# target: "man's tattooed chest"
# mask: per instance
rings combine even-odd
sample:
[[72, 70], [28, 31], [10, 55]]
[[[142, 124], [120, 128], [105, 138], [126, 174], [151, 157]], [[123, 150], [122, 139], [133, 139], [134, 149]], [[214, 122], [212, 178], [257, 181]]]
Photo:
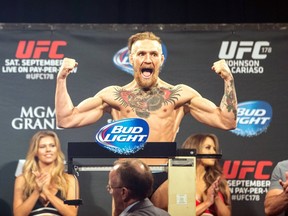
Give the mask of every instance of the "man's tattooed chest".
[[135, 110], [136, 115], [142, 118], [148, 118], [151, 112], [155, 111], [159, 111], [164, 106], [170, 105], [174, 105], [177, 100], [178, 100], [180, 96], [179, 92], [182, 91], [180, 87], [170, 89], [161, 87], [155, 87], [148, 90], [137, 89], [131, 90], [127, 90], [120, 88], [115, 89], [114, 93], [115, 95], [115, 100], [119, 101], [121, 105], [125, 107], [130, 107], [134, 112]]

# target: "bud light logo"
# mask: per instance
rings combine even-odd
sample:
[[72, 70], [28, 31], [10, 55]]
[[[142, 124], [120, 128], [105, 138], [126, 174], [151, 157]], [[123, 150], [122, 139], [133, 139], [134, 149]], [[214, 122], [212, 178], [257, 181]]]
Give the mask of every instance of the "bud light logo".
[[[133, 68], [129, 61], [129, 54], [128, 47], [124, 47], [115, 54], [113, 58], [113, 61], [117, 68], [126, 72], [129, 74], [133, 75], [134, 73]], [[165, 45], [163, 43], [162, 46], [162, 50], [164, 57], [164, 64], [167, 58], [167, 50]]]
[[266, 131], [269, 126], [272, 119], [272, 107], [267, 102], [263, 101], [250, 101], [238, 104], [237, 119], [237, 127], [235, 130], [231, 130], [231, 132], [244, 137], [249, 137], [256, 136]]
[[129, 155], [127, 154], [132, 154], [143, 148], [145, 144], [149, 134], [149, 128], [148, 124], [145, 120], [138, 118], [131, 118], [127, 119], [116, 121], [102, 127], [98, 132], [95, 137], [98, 144], [103, 147], [115, 153]]

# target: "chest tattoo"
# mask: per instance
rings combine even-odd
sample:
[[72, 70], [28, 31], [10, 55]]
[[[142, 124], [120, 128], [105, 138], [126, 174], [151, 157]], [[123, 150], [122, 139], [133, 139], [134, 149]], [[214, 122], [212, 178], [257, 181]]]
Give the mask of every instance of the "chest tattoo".
[[175, 104], [175, 100], [176, 102], [180, 96], [179, 92], [181, 91], [181, 87], [180, 86], [170, 89], [161, 87], [155, 87], [146, 91], [141, 89], [129, 90], [130, 91], [120, 88], [116, 88], [114, 93], [115, 97], [115, 100], [119, 101], [121, 105], [127, 107], [131, 107], [135, 111], [136, 115], [142, 118], [147, 118], [150, 116], [150, 112], [153, 111], [159, 110], [162, 106], [170, 104]]

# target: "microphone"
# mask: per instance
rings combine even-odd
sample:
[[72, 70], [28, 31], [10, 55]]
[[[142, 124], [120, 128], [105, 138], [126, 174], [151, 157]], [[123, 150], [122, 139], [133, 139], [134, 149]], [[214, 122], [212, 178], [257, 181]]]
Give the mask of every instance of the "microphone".
[[74, 199], [72, 200], [64, 200], [64, 204], [78, 206], [83, 204], [83, 203], [82, 199]]

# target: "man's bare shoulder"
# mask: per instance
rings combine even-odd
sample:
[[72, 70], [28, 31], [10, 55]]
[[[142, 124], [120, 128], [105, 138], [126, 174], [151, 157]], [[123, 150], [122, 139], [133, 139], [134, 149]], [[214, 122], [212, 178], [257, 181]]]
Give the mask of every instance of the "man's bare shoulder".
[[175, 85], [171, 84], [159, 79], [158, 83], [158, 87], [159, 87], [171, 90], [178, 89], [185, 89], [190, 88], [190, 87], [184, 84], [177, 84]]
[[185, 84], [179, 84], [172, 86], [175, 88], [179, 88], [186, 89], [195, 90], [193, 88]]
[[127, 91], [125, 86], [122, 86], [113, 85], [106, 87], [100, 91], [92, 98], [98, 100], [100, 97], [103, 102], [106, 102], [106, 105], [113, 106], [118, 106], [119, 104], [119, 100], [124, 97], [126, 98], [127, 95], [129, 95], [129, 91]]
[[188, 95], [192, 97], [201, 95], [198, 92], [198, 91], [191, 87], [185, 84], [178, 84], [174, 86], [173, 85], [172, 90], [175, 89], [179, 89], [181, 91], [181, 95], [184, 96], [186, 95], [187, 97]]
[[97, 96], [101, 95], [105, 95], [110, 94], [118, 90], [123, 88], [123, 87], [115, 85], [110, 85], [112, 86], [108, 86], [104, 88], [95, 95], [99, 95]]

